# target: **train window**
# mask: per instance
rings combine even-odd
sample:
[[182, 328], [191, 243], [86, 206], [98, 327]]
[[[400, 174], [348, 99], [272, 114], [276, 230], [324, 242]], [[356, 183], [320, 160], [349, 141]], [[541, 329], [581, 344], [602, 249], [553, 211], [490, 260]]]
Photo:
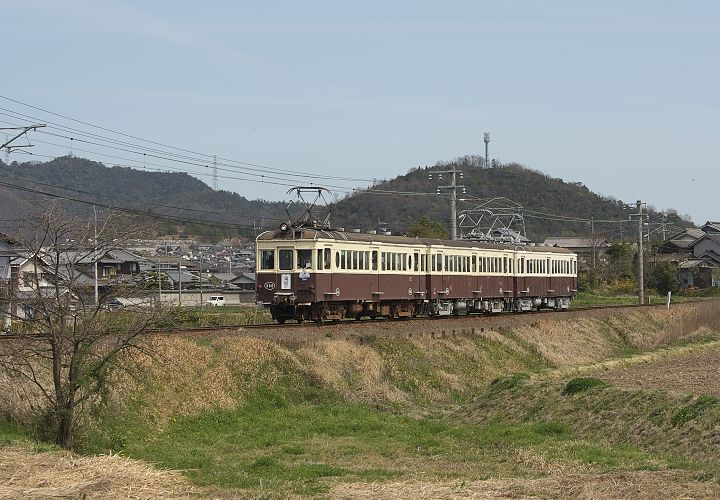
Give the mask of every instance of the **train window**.
[[477, 272], [477, 256], [473, 255], [472, 258], [472, 272], [475, 273]]
[[413, 265], [412, 269], [416, 272], [419, 271], [420, 264], [419, 263], [419, 253], [415, 252], [411, 257], [410, 255], [411, 262]]
[[318, 248], [317, 253], [317, 261], [316, 259], [317, 265], [317, 270], [323, 270], [323, 250]]
[[279, 249], [279, 270], [293, 270], [293, 249]]
[[358, 251], [353, 251], [351, 252], [352, 256], [352, 268], [353, 270], [357, 270], [358, 268]]
[[275, 250], [262, 250], [261, 259], [261, 269], [266, 270], [271, 270], [275, 268]]
[[371, 252], [372, 260], [372, 270], [376, 271], [378, 268], [378, 251], [374, 250]]
[[324, 268], [328, 270], [331, 268], [331, 249], [329, 248], [325, 248], [324, 251]]
[[297, 250], [297, 268], [299, 269], [312, 268], [312, 250]]
[[335, 258], [335, 265], [336, 269], [340, 269], [340, 252], [338, 251], [336, 251]]
[[506, 256], [504, 257], [503, 258], [503, 263], [502, 272], [506, 274], [508, 273], [508, 260]]

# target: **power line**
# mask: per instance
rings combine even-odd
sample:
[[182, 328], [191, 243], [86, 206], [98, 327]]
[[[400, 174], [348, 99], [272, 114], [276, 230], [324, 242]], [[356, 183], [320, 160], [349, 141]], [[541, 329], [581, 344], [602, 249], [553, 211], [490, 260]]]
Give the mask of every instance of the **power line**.
[[14, 185], [4, 181], [0, 181], [0, 186], [2, 186], [21, 191], [36, 194], [89, 205], [94, 205], [122, 212], [130, 213], [143, 216], [150, 216], [179, 222], [192, 223], [200, 223], [213, 226], [232, 228], [243, 227], [253, 227], [252, 225], [240, 223], [231, 223], [201, 219], [196, 219], [185, 217], [162, 214], [124, 207], [121, 207], [102, 202], [85, 200], [78, 198], [51, 193], [44, 191], [21, 186]]
[[[131, 139], [141, 141], [145, 143], [187, 153], [209, 159], [214, 156], [187, 149], [178, 147], [117, 131], [105, 127], [80, 120], [10, 98], [6, 96], [0, 95], [2, 99], [61, 118], [90, 127]], [[261, 164], [218, 157], [219, 160], [245, 166], [281, 174], [283, 173], [308, 178], [313, 178], [335, 180], [342, 180], [360, 182], [372, 182], [372, 179], [366, 179], [337, 176], [332, 176], [287, 169], [282, 169]], [[23, 116], [28, 116], [28, 115], [4, 108], [0, 109]], [[104, 139], [112, 141], [118, 141], [115, 139], [104, 137]], [[137, 147], [149, 149], [145, 146], [136, 145]], [[53, 125], [63, 127], [65, 126], [53, 123]]]

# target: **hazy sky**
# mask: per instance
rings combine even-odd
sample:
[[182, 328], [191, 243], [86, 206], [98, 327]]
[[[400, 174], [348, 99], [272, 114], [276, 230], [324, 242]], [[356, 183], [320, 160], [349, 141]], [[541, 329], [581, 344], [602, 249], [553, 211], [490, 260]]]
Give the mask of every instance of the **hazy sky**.
[[[659, 209], [672, 208], [691, 215], [696, 223], [720, 219], [718, 152], [720, 145], [720, 3], [711, 1], [666, 2], [658, 1], [507, 1], [217, 2], [139, 2], [1, 0], [0, 42], [4, 50], [0, 81], [2, 95], [115, 130], [212, 155], [289, 170], [367, 179], [395, 177], [413, 167], [484, 152], [483, 131], [491, 132], [491, 157], [518, 162], [564, 180], [583, 182], [593, 191], [632, 202], [642, 198]], [[219, 179], [221, 187], [255, 198], [284, 199], [287, 186]], [[36, 144], [36, 154], [63, 155], [69, 148], [67, 139], [33, 136], [59, 145]], [[127, 157], [142, 165], [139, 155], [86, 146], [90, 150]], [[23, 111], [23, 107], [0, 100], [0, 107]], [[331, 184], [351, 186], [363, 183], [327, 180]], [[40, 113], [25, 109], [26, 114], [43, 117]], [[78, 156], [103, 157], [75, 151]], [[173, 168], [197, 168], [175, 164]]]

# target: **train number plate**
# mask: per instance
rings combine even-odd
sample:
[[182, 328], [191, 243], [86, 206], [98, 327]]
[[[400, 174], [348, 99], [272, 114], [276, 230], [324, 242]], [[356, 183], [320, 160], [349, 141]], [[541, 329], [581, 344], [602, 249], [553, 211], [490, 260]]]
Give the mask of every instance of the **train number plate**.
[[282, 274], [281, 277], [281, 289], [284, 290], [290, 290], [291, 288], [291, 274]]

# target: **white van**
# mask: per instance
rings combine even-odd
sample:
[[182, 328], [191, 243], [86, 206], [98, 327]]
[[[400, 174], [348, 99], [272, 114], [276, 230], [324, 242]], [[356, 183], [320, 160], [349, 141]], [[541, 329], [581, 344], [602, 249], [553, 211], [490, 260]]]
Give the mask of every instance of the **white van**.
[[224, 296], [210, 296], [210, 297], [206, 302], [211, 305], [214, 306], [224, 306], [225, 304], [225, 300]]

